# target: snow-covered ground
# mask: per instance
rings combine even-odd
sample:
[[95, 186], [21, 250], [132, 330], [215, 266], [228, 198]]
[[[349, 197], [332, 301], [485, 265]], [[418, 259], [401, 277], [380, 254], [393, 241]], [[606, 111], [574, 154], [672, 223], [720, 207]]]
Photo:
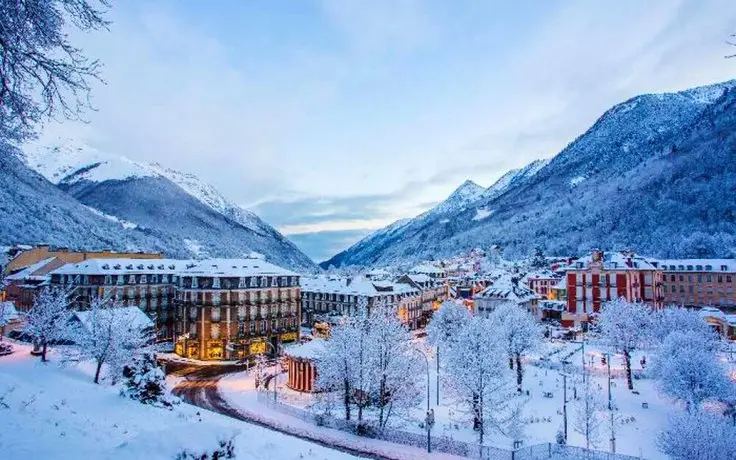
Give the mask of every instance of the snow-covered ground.
[[[656, 439], [668, 416], [680, 409], [675, 402], [657, 392], [656, 382], [650, 379], [642, 378], [634, 381], [634, 393], [627, 388], [622, 356], [614, 356], [611, 364], [612, 376], [612, 399], [616, 423], [616, 453], [652, 459], [667, 458], [657, 449]], [[532, 360], [526, 360], [524, 376], [524, 389], [530, 392], [523, 413], [525, 424], [525, 445], [555, 442], [556, 433], [563, 428], [563, 378], [558, 370], [546, 369], [544, 362], [536, 366]], [[351, 437], [349, 433], [341, 433], [316, 426], [295, 417], [277, 413], [259, 402], [251, 374], [237, 373], [220, 380], [220, 391], [232, 405], [247, 411], [269, 414], [284, 423], [296, 424], [300, 430], [331, 432], [332, 436]], [[571, 376], [567, 379], [568, 415], [568, 445], [585, 447], [585, 438], [574, 430], [575, 406], [579, 401], [574, 398], [581, 393], [581, 376], [575, 374], [583, 367], [579, 343], [561, 342], [546, 342], [541, 354], [545, 355], [559, 349], [557, 353], [552, 354], [547, 362], [557, 366], [566, 356], [570, 364]], [[436, 364], [433, 355], [430, 360], [430, 403], [435, 412], [436, 422], [432, 434], [470, 443], [477, 443], [477, 435], [462, 417], [452, 398], [441, 388], [441, 404], [436, 406]], [[597, 390], [604, 408], [602, 414], [604, 418], [596, 448], [603, 451], [610, 451], [610, 428], [607, 407], [607, 369], [601, 359], [605, 350], [588, 342], [585, 347], [586, 365], [593, 380], [593, 388]], [[286, 374], [281, 374], [279, 382], [278, 401], [305, 410], [314, 402], [310, 395], [295, 392], [285, 387]], [[391, 423], [395, 428], [411, 432], [426, 433], [420, 424], [426, 409], [425, 399], [407, 419], [396, 419]], [[487, 444], [507, 449], [512, 447], [512, 439], [497, 433], [490, 437]], [[651, 359], [649, 353], [645, 351], [633, 354], [632, 365], [636, 374], [642, 371], [641, 358]], [[419, 369], [416, 376], [426, 382], [426, 369]], [[356, 438], [364, 443], [383, 442]], [[269, 399], [274, 395], [269, 391]]]
[[353, 457], [340, 452], [183, 404], [169, 410], [147, 406], [120, 396], [117, 389], [106, 384], [93, 385], [89, 367], [59, 367], [56, 362], [43, 363], [30, 355], [28, 346], [16, 345], [16, 353], [0, 358], [0, 458], [52, 459], [172, 459], [185, 448], [194, 453], [215, 449], [219, 440], [234, 437], [237, 459], [298, 459], [333, 460]]

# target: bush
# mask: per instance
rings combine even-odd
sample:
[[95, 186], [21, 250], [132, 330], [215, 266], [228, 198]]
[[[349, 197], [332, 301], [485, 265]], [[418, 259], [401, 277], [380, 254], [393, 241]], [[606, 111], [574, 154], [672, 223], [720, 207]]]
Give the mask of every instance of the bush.
[[210, 460], [231, 459], [235, 458], [235, 448], [234, 439], [218, 441], [218, 448], [210, 452], [205, 451], [201, 453], [195, 453], [185, 450], [179, 453], [175, 458], [175, 460]]
[[147, 354], [137, 359], [130, 365], [126, 365], [123, 369], [123, 376], [126, 380], [123, 388], [121, 394], [144, 404], [148, 404], [160, 407], [169, 407], [179, 402], [178, 398], [169, 395], [166, 386], [165, 375], [157, 363], [153, 354]]

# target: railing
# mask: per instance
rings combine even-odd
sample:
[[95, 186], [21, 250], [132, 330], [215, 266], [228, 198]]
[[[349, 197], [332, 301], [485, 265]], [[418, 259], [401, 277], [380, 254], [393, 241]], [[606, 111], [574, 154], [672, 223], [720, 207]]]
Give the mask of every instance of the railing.
[[[476, 444], [457, 440], [444, 436], [431, 435], [431, 446], [433, 451], [465, 457], [486, 460], [538, 460], [555, 458], [597, 460], [633, 460], [639, 458], [624, 455], [592, 450], [573, 446], [548, 443], [526, 446], [514, 450], [493, 446], [480, 446]], [[374, 439], [425, 449], [427, 445], [427, 437], [425, 433], [418, 433], [395, 429], [379, 429], [359, 430], [356, 421], [348, 421], [324, 414], [319, 414], [278, 402], [273, 401], [271, 395], [260, 391], [257, 396], [259, 402], [278, 412], [288, 415], [318, 426], [330, 428]]]

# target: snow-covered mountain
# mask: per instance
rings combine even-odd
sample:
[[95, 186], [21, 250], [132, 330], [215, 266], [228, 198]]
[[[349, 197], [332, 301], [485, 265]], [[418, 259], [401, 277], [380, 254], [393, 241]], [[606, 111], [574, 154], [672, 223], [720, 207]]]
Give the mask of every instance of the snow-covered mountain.
[[127, 230], [135, 229], [166, 242], [167, 254], [172, 257], [240, 256], [251, 251], [263, 253], [270, 261], [295, 269], [313, 269], [314, 263], [288, 240], [253, 213], [230, 202], [213, 187], [193, 175], [180, 172], [155, 163], [147, 164], [132, 161], [123, 157], [106, 154], [90, 147], [67, 140], [57, 145], [29, 148], [24, 153], [26, 164], [44, 176], [62, 190], [75, 198], [92, 213]]
[[422, 215], [388, 231], [379, 230], [321, 265], [389, 265], [396, 262], [447, 257], [472, 248], [500, 245], [508, 257], [528, 255], [535, 246], [540, 246], [548, 253], [575, 255], [593, 248], [618, 249], [628, 247], [652, 256], [685, 257], [736, 256], [736, 117], [736, 84], [736, 80], [674, 93], [641, 95], [617, 105], [603, 114], [594, 125], [550, 160], [539, 160], [519, 170], [511, 171], [457, 212], [445, 213], [441, 219], [427, 219]]

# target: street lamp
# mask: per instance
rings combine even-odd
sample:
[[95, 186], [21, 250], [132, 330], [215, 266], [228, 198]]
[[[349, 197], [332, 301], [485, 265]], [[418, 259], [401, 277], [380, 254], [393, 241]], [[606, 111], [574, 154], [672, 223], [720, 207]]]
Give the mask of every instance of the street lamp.
[[277, 380], [279, 371], [278, 366], [279, 366], [278, 361], [278, 356], [276, 347], [271, 343], [268, 341], [263, 342], [272, 349], [274, 354], [276, 366], [275, 372], [273, 377], [274, 389], [274, 403], [278, 402], [277, 401]]
[[610, 419], [611, 429], [611, 447], [612, 453], [616, 453], [616, 443], [614, 425], [614, 420], [612, 403], [611, 382], [611, 357], [610, 353], [605, 353], [607, 366], [608, 378], [608, 407]]
[[434, 423], [434, 411], [430, 409], [430, 369], [429, 360], [426, 354], [417, 348], [413, 348], [416, 352], [420, 354], [424, 359], [426, 364], [427, 382], [427, 409], [425, 419], [425, 423], [427, 430], [427, 452], [431, 454], [431, 428]]

